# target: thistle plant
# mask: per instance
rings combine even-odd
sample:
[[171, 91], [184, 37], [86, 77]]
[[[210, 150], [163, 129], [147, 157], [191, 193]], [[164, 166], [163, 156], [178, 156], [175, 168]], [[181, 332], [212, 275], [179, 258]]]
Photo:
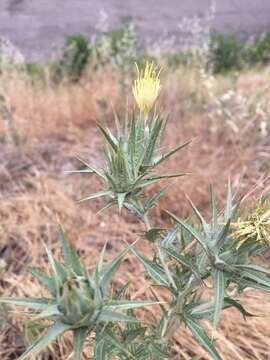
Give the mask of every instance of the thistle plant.
[[[105, 141], [105, 167], [98, 168], [81, 159], [84, 168], [72, 172], [99, 176], [104, 186], [98, 193], [85, 197], [83, 201], [103, 197], [107, 199], [104, 209], [114, 205], [133, 214], [145, 227], [143, 240], [151, 241], [153, 252], [150, 256], [141, 252], [135, 244], [129, 245], [108, 264], [104, 267], [105, 246], [91, 274], [83, 267], [74, 249], [65, 240], [63, 230], [60, 230], [63, 264], [56, 260], [50, 250], [46, 249], [52, 268], [52, 275], [48, 276], [34, 269], [30, 272], [47, 288], [50, 298], [25, 299], [1, 298], [2, 303], [20, 305], [33, 309], [35, 318], [47, 320], [52, 324], [44, 335], [40, 338], [21, 356], [21, 360], [41, 351], [59, 336], [70, 330], [74, 335], [74, 359], [79, 360], [82, 356], [85, 342], [90, 343], [93, 351], [91, 359], [100, 360], [120, 359], [125, 360], [162, 360], [171, 358], [174, 334], [185, 327], [189, 328], [194, 337], [213, 359], [223, 359], [204, 326], [205, 320], [211, 322], [214, 328], [218, 328], [222, 312], [232, 306], [245, 317], [256, 316], [247, 311], [238, 298], [247, 288], [270, 292], [270, 271], [256, 264], [256, 257], [264, 252], [269, 246], [269, 202], [260, 203], [257, 210], [245, 220], [240, 219], [242, 201], [233, 201], [231, 185], [228, 180], [226, 207], [222, 210], [218, 209], [213, 189], [210, 190], [211, 214], [210, 220], [204, 218], [193, 202], [189, 200], [194, 217], [183, 220], [167, 210], [168, 215], [175, 224], [171, 229], [158, 229], [151, 226], [151, 210], [171, 186], [165, 186], [149, 197], [144, 191], [147, 187], [159, 181], [182, 176], [182, 171], [171, 175], [158, 172], [158, 166], [186, 146], [188, 141], [164, 153], [159, 150], [167, 122], [153, 109], [161, 88], [158, 69], [152, 64], [146, 64], [145, 69], [139, 72], [133, 91], [139, 110], [138, 114], [129, 115], [128, 108], [124, 120], [114, 113], [116, 133], [103, 124], [98, 125]], [[144, 266], [146, 275], [152, 282], [150, 289], [155, 300], [132, 301], [128, 289], [128, 284], [121, 288], [114, 287], [114, 291], [109, 287], [115, 274], [127, 252], [131, 254]], [[160, 307], [154, 322], [148, 323], [139, 321], [133, 309], [153, 305]], [[163, 299], [163, 289], [170, 297], [165, 303]]]
[[46, 250], [52, 270], [51, 277], [37, 269], [31, 269], [32, 274], [46, 289], [50, 296], [47, 298], [1, 298], [0, 302], [6, 304], [14, 304], [18, 306], [23, 306], [33, 310], [28, 314], [33, 316], [35, 320], [39, 320], [50, 321], [52, 324], [44, 334], [34, 342], [20, 358], [20, 360], [27, 359], [31, 356], [40, 352], [60, 336], [68, 331], [73, 331], [74, 357], [75, 360], [80, 360], [82, 354], [85, 341], [89, 335], [98, 334], [106, 338], [108, 329], [111, 323], [131, 323], [135, 324], [139, 322], [135, 317], [124, 314], [123, 311], [154, 304], [156, 302], [150, 301], [137, 301], [123, 300], [120, 295], [110, 294], [110, 286], [113, 277], [128, 249], [119, 254], [106, 266], [103, 265], [105, 250], [105, 246], [101, 253], [94, 270], [91, 274], [84, 268], [75, 250], [66, 242], [63, 230], [60, 228], [59, 232], [61, 244], [63, 263], [56, 260], [50, 250], [46, 246]]

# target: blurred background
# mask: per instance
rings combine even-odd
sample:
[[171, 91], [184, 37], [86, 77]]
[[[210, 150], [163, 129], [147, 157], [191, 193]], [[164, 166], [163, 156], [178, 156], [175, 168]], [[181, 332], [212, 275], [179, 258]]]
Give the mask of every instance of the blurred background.
[[[48, 268], [42, 241], [54, 248], [57, 243], [56, 225], [59, 220], [66, 230], [67, 237], [76, 245], [89, 268], [95, 261], [96, 255], [108, 240], [110, 257], [123, 247], [123, 239], [134, 242], [140, 234], [140, 225], [126, 213], [119, 215], [113, 209], [97, 214], [103, 204], [101, 200], [79, 204], [77, 200], [96, 191], [99, 187], [98, 181], [89, 175], [68, 175], [65, 171], [79, 168], [78, 156], [91, 164], [100, 165], [103, 161], [102, 139], [96, 127], [96, 121], [106, 122], [113, 127], [113, 108], [123, 117], [127, 98], [131, 111], [135, 108], [131, 88], [136, 73], [134, 64], [151, 60], [162, 67], [162, 91], [157, 105], [161, 112], [170, 115], [164, 146], [171, 147], [192, 138], [192, 144], [171, 160], [169, 166], [171, 171], [183, 171], [190, 174], [179, 180], [154, 211], [154, 221], [156, 226], [172, 226], [163, 209], [168, 209], [181, 217], [189, 217], [191, 213], [186, 200], [187, 194], [207, 218], [209, 209], [208, 196], [209, 183], [214, 185], [220, 205], [224, 205], [227, 177], [231, 177], [235, 198], [247, 193], [246, 207], [252, 206], [254, 199], [269, 190], [270, 148], [270, 2], [266, 0], [202, 0], [134, 1], [109, 0], [103, 1], [75, 0], [0, 0], [0, 286], [0, 295], [24, 296], [40, 294], [41, 288], [26, 271], [29, 264]], [[253, 317], [246, 322], [232, 309], [224, 315], [220, 330], [215, 336], [218, 346], [225, 360], [269, 359], [270, 348], [269, 337], [269, 317]], [[39, 323], [22, 322], [15, 312], [7, 313], [5, 306], [0, 308], [0, 358], [4, 360], [16, 359], [43, 329]], [[174, 359], [210, 359], [205, 351], [199, 347], [186, 330], [176, 335]], [[243, 300], [249, 312], [260, 315], [262, 310], [270, 315], [270, 297], [254, 292], [246, 292]], [[130, 257], [122, 269], [119, 284], [131, 278], [135, 291], [141, 284], [134, 281], [134, 274], [140, 279], [143, 269]], [[62, 343], [51, 348], [41, 359], [67, 359], [71, 348], [70, 338], [66, 337]], [[140, 246], [147, 252], [147, 243]], [[267, 264], [269, 257], [260, 260]]]

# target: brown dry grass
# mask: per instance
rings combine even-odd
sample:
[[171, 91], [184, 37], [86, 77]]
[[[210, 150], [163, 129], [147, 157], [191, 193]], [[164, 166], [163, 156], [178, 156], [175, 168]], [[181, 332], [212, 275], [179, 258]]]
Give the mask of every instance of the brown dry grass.
[[[108, 258], [124, 247], [124, 240], [129, 241], [137, 240], [141, 227], [131, 216], [124, 214], [121, 218], [113, 209], [98, 216], [97, 211], [103, 204], [99, 201], [79, 205], [75, 200], [98, 189], [99, 184], [94, 177], [77, 175], [67, 176], [64, 171], [78, 167], [73, 155], [79, 155], [90, 162], [99, 163], [103, 160], [101, 138], [95, 127], [95, 119], [105, 115], [98, 102], [105, 100], [119, 105], [121, 90], [116, 73], [110, 70], [99, 75], [90, 73], [80, 84], [62, 84], [58, 86], [30, 85], [25, 76], [2, 77], [0, 88], [15, 109], [13, 116], [13, 125], [23, 141], [20, 145], [0, 144], [0, 190], [1, 194], [0, 223], [2, 230], [0, 241], [0, 293], [6, 295], [33, 296], [41, 293], [39, 285], [27, 272], [27, 265], [48, 267], [42, 243], [48, 244], [59, 254], [55, 224], [60, 220], [66, 231], [68, 238], [75, 243], [87, 266], [91, 269], [100, 250], [108, 240]], [[162, 209], [166, 208], [182, 216], [190, 214], [184, 194], [189, 195], [207, 215], [208, 203], [208, 184], [214, 183], [219, 200], [223, 204], [226, 180], [229, 174], [238, 193], [248, 192], [256, 185], [260, 191], [266, 186], [265, 179], [269, 171], [269, 137], [261, 138], [259, 132], [259, 120], [255, 111], [242, 120], [238, 109], [238, 125], [241, 130], [243, 122], [253, 124], [236, 133], [225, 123], [212, 120], [208, 115], [213, 105], [197, 72], [180, 71], [165, 75], [163, 93], [159, 106], [172, 111], [164, 145], [171, 146], [194, 137], [194, 143], [167, 164], [171, 171], [180, 169], [192, 174], [179, 180], [154, 211], [154, 223], [170, 224]], [[269, 358], [269, 326], [270, 302], [269, 296], [253, 292], [246, 292], [243, 301], [249, 311], [255, 314], [266, 314], [266, 316], [254, 317], [245, 322], [234, 310], [225, 311], [222, 319], [221, 330], [214, 337], [225, 359], [250, 359], [265, 360]], [[5, 312], [0, 313], [0, 358], [4, 360], [16, 359], [25, 346], [26, 338], [21, 319], [16, 311], [6, 318]], [[194, 355], [199, 359], [208, 359], [205, 351], [201, 349], [186, 330], [181, 330], [175, 338], [175, 359], [191, 359]], [[132, 280], [134, 292], [140, 288], [143, 269], [130, 255], [124, 262], [116, 282], [121, 283], [128, 279]], [[248, 73], [239, 79], [239, 92], [260, 92], [270, 78], [263, 74]], [[71, 345], [68, 335], [61, 344], [53, 349], [53, 355], [44, 355], [44, 359], [69, 359]], [[219, 79], [215, 84], [218, 88], [217, 92], [230, 87], [229, 79]], [[150, 249], [142, 240], [139, 244], [145, 251]], [[105, 111], [110, 123], [111, 112], [109, 107]], [[1, 127], [2, 135], [7, 137], [7, 129]], [[266, 87], [263, 96], [270, 98]]]

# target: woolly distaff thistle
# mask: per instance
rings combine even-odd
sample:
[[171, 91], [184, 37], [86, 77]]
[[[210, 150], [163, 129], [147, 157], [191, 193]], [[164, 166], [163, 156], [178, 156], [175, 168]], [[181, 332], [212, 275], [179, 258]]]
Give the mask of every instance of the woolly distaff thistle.
[[35, 312], [29, 315], [33, 315], [35, 320], [49, 320], [52, 324], [45, 333], [33, 343], [18, 360], [23, 360], [39, 353], [67, 331], [72, 331], [74, 335], [74, 360], [80, 360], [83, 352], [84, 344], [88, 336], [92, 333], [97, 333], [106, 337], [108, 328], [110, 323], [138, 323], [137, 318], [121, 313], [123, 311], [154, 304], [156, 302], [150, 301], [143, 301], [115, 300], [110, 295], [110, 285], [113, 277], [127, 251], [122, 252], [105, 267], [103, 265], [103, 261], [105, 250], [105, 246], [101, 254], [94, 272], [90, 275], [82, 265], [74, 249], [65, 241], [63, 230], [60, 228], [60, 235], [63, 263], [58, 262], [54, 257], [50, 250], [46, 248], [53, 275], [49, 276], [35, 269], [31, 270], [32, 275], [37, 278], [50, 294], [51, 298], [0, 298], [0, 303], [13, 304], [19, 306], [23, 306], [34, 310]]

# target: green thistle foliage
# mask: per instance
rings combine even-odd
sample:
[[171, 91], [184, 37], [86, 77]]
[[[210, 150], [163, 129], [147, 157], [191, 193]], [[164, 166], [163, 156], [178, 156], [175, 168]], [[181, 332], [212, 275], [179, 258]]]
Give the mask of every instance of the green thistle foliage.
[[110, 296], [110, 285], [113, 277], [128, 249], [123, 251], [110, 262], [107, 266], [103, 266], [103, 261], [105, 253], [105, 246], [102, 252], [95, 269], [92, 274], [88, 273], [81, 263], [74, 249], [66, 242], [62, 228], [60, 231], [60, 235], [63, 263], [58, 262], [54, 257], [50, 250], [46, 248], [53, 275], [49, 276], [37, 269], [32, 269], [31, 272], [47, 290], [51, 298], [0, 298], [0, 303], [7, 304], [12, 304], [32, 309], [31, 315], [38, 321], [45, 320], [49, 320], [52, 324], [43, 335], [36, 340], [26, 351], [20, 358], [20, 360], [26, 359], [34, 354], [38, 354], [63, 334], [67, 331], [72, 331], [74, 335], [74, 360], [80, 360], [83, 350], [84, 344], [89, 334], [93, 332], [97, 334], [102, 330], [105, 331], [107, 327], [112, 323], [132, 323], [137, 324], [139, 321], [133, 316], [128, 315], [122, 312], [128, 310], [155, 304], [153, 301], [141, 301], [115, 300], [114, 296]]
[[[191, 206], [198, 221], [185, 221], [168, 212], [178, 224], [164, 236], [160, 231], [156, 232], [156, 239], [152, 236], [151, 241], [155, 242], [157, 250], [153, 260], [146, 258], [134, 246], [131, 250], [144, 266], [146, 271], [156, 286], [164, 287], [171, 292], [170, 310], [164, 312], [163, 323], [163, 334], [168, 339], [183, 325], [187, 326], [198, 341], [216, 360], [221, 358], [208, 335], [201, 324], [201, 320], [205, 319], [210, 320], [216, 328], [220, 318], [221, 311], [230, 307], [235, 307], [245, 317], [253, 315], [246, 311], [243, 306], [228, 293], [228, 287], [233, 288], [239, 293], [248, 287], [270, 292], [270, 271], [252, 263], [251, 257], [261, 254], [265, 249], [264, 243], [252, 242], [246, 243], [238, 248], [235, 243], [233, 222], [236, 218], [240, 202], [233, 205], [230, 182], [229, 181], [226, 209], [220, 213], [217, 208], [214, 194], [211, 188], [211, 196], [212, 210], [211, 221], [207, 222], [199, 211], [190, 200]], [[205, 281], [210, 279], [213, 285], [214, 301], [202, 301], [201, 296]]]
[[183, 173], [167, 174], [160, 174], [156, 173], [156, 167], [188, 144], [187, 142], [162, 155], [159, 150], [161, 138], [165, 128], [165, 122], [154, 114], [147, 124], [142, 113], [138, 117], [129, 121], [127, 115], [123, 125], [120, 124], [117, 114], [115, 114], [115, 122], [117, 130], [116, 136], [106, 127], [99, 124], [99, 128], [105, 139], [107, 146], [105, 151], [106, 157], [106, 166], [102, 169], [98, 169], [81, 160], [85, 166], [84, 170], [72, 171], [79, 173], [94, 173], [105, 182], [105, 188], [95, 194], [82, 199], [83, 201], [105, 196], [110, 198], [106, 208], [118, 203], [119, 209], [124, 207], [134, 213], [142, 219], [144, 216], [166, 190], [166, 188], [156, 194], [142, 206], [138, 200], [144, 188], [161, 180], [183, 176]]

